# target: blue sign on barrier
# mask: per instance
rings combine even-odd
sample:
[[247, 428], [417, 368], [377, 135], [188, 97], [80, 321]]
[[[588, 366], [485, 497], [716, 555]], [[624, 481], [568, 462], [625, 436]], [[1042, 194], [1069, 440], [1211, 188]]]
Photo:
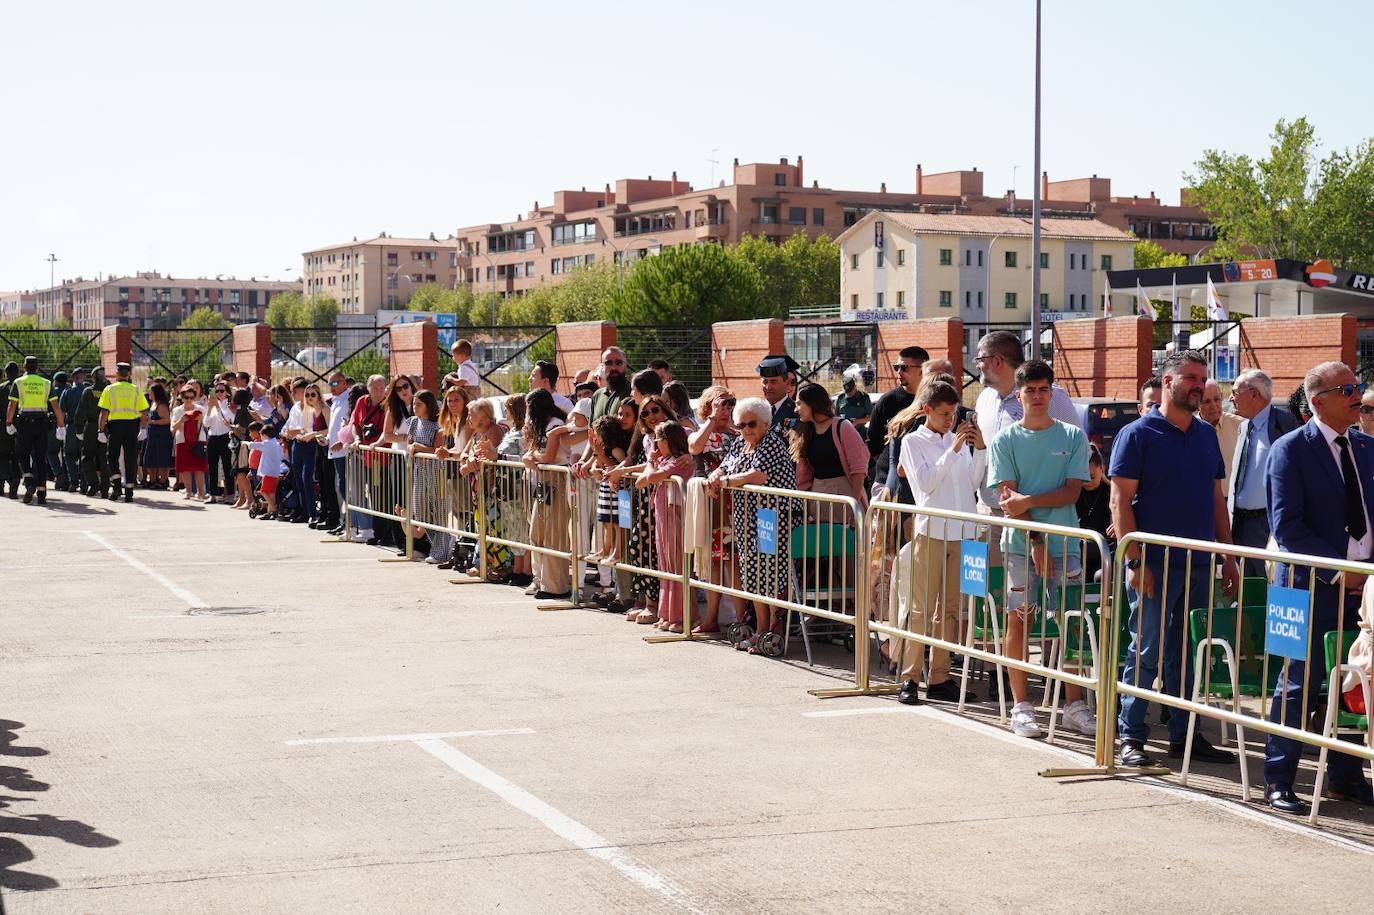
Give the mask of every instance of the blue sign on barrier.
[[774, 509], [761, 509], [757, 510], [756, 521], [758, 546], [760, 554], [769, 555], [777, 555], [777, 513]]
[[987, 597], [988, 544], [981, 541], [965, 539], [961, 541], [960, 582], [960, 593], [978, 597]]
[[1293, 659], [1305, 660], [1307, 656], [1307, 639], [1310, 616], [1309, 591], [1301, 589], [1272, 586], [1268, 588], [1265, 643], [1266, 653]]
[[631, 516], [631, 494], [629, 490], [621, 489], [617, 491], [618, 522], [618, 526], [623, 529], [630, 529], [632, 525]]

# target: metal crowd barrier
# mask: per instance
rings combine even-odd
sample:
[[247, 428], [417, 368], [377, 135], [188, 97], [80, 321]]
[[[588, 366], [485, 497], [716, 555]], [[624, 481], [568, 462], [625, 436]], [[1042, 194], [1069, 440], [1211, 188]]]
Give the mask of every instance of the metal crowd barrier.
[[[1345, 575], [1374, 576], [1373, 564], [1133, 532], [1118, 543], [1116, 558], [1122, 625], [1114, 628], [1112, 647], [1106, 652], [1112, 676], [1107, 677], [1104, 707], [1114, 707], [1117, 696], [1135, 697], [1168, 706], [1172, 713], [1188, 713], [1188, 727], [1181, 781], [1186, 786], [1198, 716], [1219, 722], [1224, 743], [1226, 725], [1236, 728], [1243, 796], [1250, 799], [1245, 730], [1291, 739], [1320, 750], [1310, 821], [1317, 824], [1328, 754], [1336, 750], [1374, 764], [1374, 741], [1366, 724], [1363, 744], [1337, 740], [1335, 726], [1348, 715], [1341, 712], [1341, 681], [1347, 672], [1355, 673], [1369, 698], [1369, 685], [1363, 674], [1344, 662], [1358, 625], [1358, 610], [1345, 607]], [[1159, 631], [1182, 628], [1179, 637], [1179, 695], [1163, 688], [1163, 645], [1153, 683], [1140, 682], [1138, 656], [1130, 683], [1124, 677], [1135, 618], [1127, 605], [1124, 568], [1127, 547], [1140, 544], [1148, 561], [1152, 555], [1162, 559], [1163, 575], [1153, 581], [1155, 595], [1165, 594], [1182, 576], [1184, 620], [1169, 620], [1161, 600]], [[1285, 693], [1289, 659], [1304, 662], [1315, 654], [1322, 668], [1303, 667], [1303, 691], [1320, 690], [1328, 702], [1321, 733], [1310, 729], [1307, 715], [1289, 721], [1285, 703], [1276, 722], [1268, 717], [1275, 692]], [[1325, 627], [1317, 609], [1319, 589], [1316, 574], [1310, 574], [1307, 588], [1291, 588], [1296, 567], [1339, 574], [1334, 628]], [[1225, 595], [1215, 570], [1225, 557], [1269, 564], [1267, 576], [1240, 579], [1234, 597]], [[1185, 696], [1189, 665], [1193, 666], [1193, 691]], [[1111, 719], [1106, 737], [1114, 740], [1117, 721]], [[1205, 580], [1204, 594], [1196, 586]]]
[[442, 459], [433, 454], [419, 453], [411, 456], [411, 499], [408, 510], [412, 529], [424, 529], [431, 540], [431, 557], [437, 549], [445, 559], [465, 544], [475, 551], [481, 551], [483, 544], [477, 521], [478, 504], [474, 497], [474, 486], [469, 477], [461, 473], [459, 462], [453, 458]]
[[[1110, 578], [1109, 550], [1102, 535], [1086, 529], [878, 501], [869, 507], [874, 582], [870, 631], [890, 638], [891, 654], [900, 671], [905, 663], [913, 667], [916, 680], [936, 662], [936, 652], [961, 655], [959, 712], [964, 710], [972, 661], [993, 665], [1000, 720], [1007, 718], [1002, 671], [1008, 668], [1045, 679], [1045, 703], [1051, 705], [1049, 740], [1055, 736], [1063, 684], [1078, 686], [1087, 697], [1101, 698], [1107, 667], [1099, 662], [1112, 611], [1098, 597]], [[1040, 539], [1047, 549], [1062, 555], [1048, 576], [1036, 576], [1032, 557], [1001, 547], [1002, 566], [989, 561], [998, 555], [993, 539], [1015, 530]], [[1014, 595], [1023, 607], [1034, 607], [1041, 611], [1025, 620], [1025, 644], [1018, 650], [1008, 642], [1009, 608]], [[1105, 739], [1103, 719], [1111, 717], [1110, 706], [1099, 700], [1094, 748], [1098, 766], [1109, 765], [1111, 746]], [[1094, 550], [1103, 570], [1103, 583], [1085, 581], [1083, 573]], [[961, 535], [944, 540], [914, 533], [924, 520], [928, 532]], [[873, 688], [864, 680], [857, 686], [869, 692], [889, 692], [897, 687]], [[1038, 593], [1022, 594], [1030, 581], [1040, 580]], [[919, 660], [905, 662], [905, 654], [914, 648]], [[1077, 559], [1077, 570], [1069, 571], [1069, 557]], [[932, 609], [940, 608], [938, 628]], [[959, 610], [947, 614], [945, 602]], [[929, 663], [923, 659], [927, 648], [932, 651]]]
[[413, 557], [412, 494], [410, 484], [412, 459], [403, 448], [391, 446], [356, 444], [349, 449], [345, 461], [345, 510], [400, 523], [405, 539], [405, 559]]
[[[552, 586], [556, 593], [567, 592], [570, 599], [563, 603], [542, 605], [540, 609], [562, 609], [576, 605], [574, 583], [580, 580], [582, 560], [573, 544], [574, 525], [571, 520], [577, 516], [576, 495], [569, 466], [541, 465], [532, 470], [519, 461], [484, 462], [479, 489], [483, 500], [495, 499], [501, 523], [500, 531], [480, 530], [483, 579], [485, 575], [485, 544], [490, 543], [531, 553], [536, 579]], [[480, 515], [485, 526], [488, 516], [483, 503]]]

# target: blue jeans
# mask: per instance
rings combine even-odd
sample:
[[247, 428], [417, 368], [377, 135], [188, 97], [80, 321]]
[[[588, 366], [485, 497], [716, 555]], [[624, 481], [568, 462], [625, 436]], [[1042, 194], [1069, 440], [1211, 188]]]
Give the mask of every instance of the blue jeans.
[[314, 487], [314, 465], [318, 446], [312, 442], [293, 442], [291, 448], [292, 475], [297, 501], [297, 512], [306, 514], [311, 521], [316, 520], [318, 516], [318, 504], [315, 498]]
[[[1130, 608], [1129, 624], [1131, 640], [1122, 671], [1121, 682], [1151, 690], [1159, 668], [1161, 643], [1161, 606], [1164, 610], [1163, 657], [1163, 693], [1191, 700], [1193, 683], [1193, 653], [1184, 647], [1189, 607], [1185, 605], [1185, 588], [1189, 582], [1185, 567], [1180, 563], [1169, 569], [1166, 588], [1164, 565], [1153, 566], [1154, 597], [1144, 598], [1128, 585], [1126, 590]], [[1122, 695], [1118, 726], [1120, 739], [1144, 742], [1151, 736], [1147, 720], [1148, 700]], [[1206, 607], [1210, 599], [1214, 565], [1207, 556], [1194, 556], [1191, 587], [1187, 588], [1188, 603], [1195, 607]], [[1187, 736], [1188, 715], [1173, 709], [1168, 720], [1169, 743], [1182, 743]]]

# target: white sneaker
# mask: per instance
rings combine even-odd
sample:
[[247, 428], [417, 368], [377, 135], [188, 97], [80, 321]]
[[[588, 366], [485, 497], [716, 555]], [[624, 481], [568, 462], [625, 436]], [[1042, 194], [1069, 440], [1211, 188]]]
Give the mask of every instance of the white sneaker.
[[1065, 727], [1081, 735], [1095, 737], [1096, 733], [1096, 726], [1095, 717], [1084, 700], [1078, 700], [1063, 708], [1062, 719]]
[[426, 557], [425, 562], [432, 565], [437, 565], [444, 561], [442, 558], [437, 557], [433, 555], [429, 555], [431, 556]]
[[367, 531], [360, 531], [353, 534], [349, 539], [355, 543], [364, 543], [373, 536], [373, 532], [369, 530]]
[[1039, 738], [1044, 736], [1044, 732], [1037, 723], [1034, 708], [1027, 700], [1014, 705], [1011, 711], [1011, 730], [1015, 735], [1028, 738]]

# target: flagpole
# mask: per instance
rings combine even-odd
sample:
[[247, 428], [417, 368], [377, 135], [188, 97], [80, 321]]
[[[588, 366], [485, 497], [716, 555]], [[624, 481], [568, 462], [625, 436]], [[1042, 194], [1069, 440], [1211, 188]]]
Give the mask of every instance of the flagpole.
[[1032, 354], [1035, 359], [1041, 359], [1041, 277], [1040, 268], [1041, 246], [1041, 182], [1042, 178], [1041, 159], [1041, 0], [1036, 0], [1035, 15], [1034, 129], [1032, 223], [1032, 249], [1031, 332], [1033, 344]]

